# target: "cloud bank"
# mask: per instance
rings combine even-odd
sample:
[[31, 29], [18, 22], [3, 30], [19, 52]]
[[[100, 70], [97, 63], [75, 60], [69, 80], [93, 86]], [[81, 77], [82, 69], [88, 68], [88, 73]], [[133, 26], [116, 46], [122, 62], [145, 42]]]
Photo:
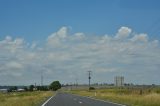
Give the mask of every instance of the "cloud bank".
[[48, 36], [43, 44], [30, 43], [21, 38], [13, 38], [10, 36], [6, 36], [6, 38], [0, 41], [0, 84], [4, 85], [11, 84], [19, 84], [23, 85], [28, 84], [33, 84], [35, 83], [40, 84], [40, 79], [41, 73], [44, 77], [44, 84], [48, 84], [54, 80], [59, 80], [63, 83], [74, 83], [77, 78], [79, 83], [87, 83], [87, 70], [93, 70], [92, 79], [92, 84], [97, 82], [102, 83], [104, 82], [109, 83], [113, 83], [113, 77], [117, 75], [121, 75], [125, 76], [126, 83], [132, 83], [151, 84], [153, 83], [160, 84], [157, 79], [159, 78], [160, 70], [160, 55], [159, 40], [151, 40], [147, 34], [143, 33], [139, 33], [133, 32], [131, 28], [125, 27], [121, 27], [114, 36], [107, 35], [99, 35], [89, 36], [81, 32], [70, 34], [67, 27], [62, 27], [56, 32]]

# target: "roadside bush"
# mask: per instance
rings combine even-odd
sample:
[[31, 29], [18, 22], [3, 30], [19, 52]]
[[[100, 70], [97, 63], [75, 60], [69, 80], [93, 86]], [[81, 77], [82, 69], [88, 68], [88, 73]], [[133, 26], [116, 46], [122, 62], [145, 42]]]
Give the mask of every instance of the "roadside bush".
[[90, 87], [89, 90], [95, 90], [95, 88], [94, 87]]

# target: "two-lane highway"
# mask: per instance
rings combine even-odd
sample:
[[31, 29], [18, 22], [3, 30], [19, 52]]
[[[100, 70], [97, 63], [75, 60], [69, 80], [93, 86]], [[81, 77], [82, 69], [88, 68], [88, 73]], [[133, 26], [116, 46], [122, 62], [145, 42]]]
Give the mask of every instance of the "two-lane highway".
[[57, 93], [55, 97], [52, 98], [42, 106], [126, 106], [124, 105], [118, 104], [104, 101], [92, 99], [90, 98], [79, 96], [74, 95], [66, 93]]

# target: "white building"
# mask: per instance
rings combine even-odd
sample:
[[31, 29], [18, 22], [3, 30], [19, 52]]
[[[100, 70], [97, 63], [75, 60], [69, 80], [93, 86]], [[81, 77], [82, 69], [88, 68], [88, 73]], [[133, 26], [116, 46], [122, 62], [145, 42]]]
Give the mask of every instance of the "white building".
[[22, 92], [26, 90], [24, 89], [20, 88], [16, 90], [19, 92]]
[[124, 77], [122, 76], [118, 76], [114, 77], [114, 82], [115, 86], [119, 87], [124, 86]]
[[0, 89], [0, 92], [7, 93], [8, 91], [8, 89]]

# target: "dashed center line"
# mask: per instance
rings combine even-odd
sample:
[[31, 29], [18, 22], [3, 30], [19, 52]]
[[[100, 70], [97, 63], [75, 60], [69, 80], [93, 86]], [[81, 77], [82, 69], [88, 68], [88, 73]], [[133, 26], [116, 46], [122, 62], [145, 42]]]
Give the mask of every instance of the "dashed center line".
[[80, 104], [83, 102], [79, 101]]

